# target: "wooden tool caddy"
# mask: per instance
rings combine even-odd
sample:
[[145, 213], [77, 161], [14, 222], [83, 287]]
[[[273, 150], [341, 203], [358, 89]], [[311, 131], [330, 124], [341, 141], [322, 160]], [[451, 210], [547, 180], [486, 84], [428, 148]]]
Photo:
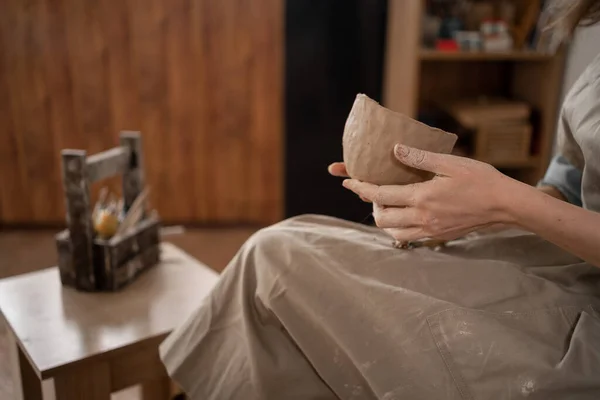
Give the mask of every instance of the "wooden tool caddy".
[[144, 188], [143, 158], [140, 132], [120, 132], [120, 146], [88, 157], [85, 150], [65, 150], [61, 151], [64, 192], [65, 196], [67, 229], [56, 235], [60, 275], [63, 285], [71, 286], [84, 291], [115, 291], [132, 282], [141, 273], [159, 261], [159, 230], [160, 222], [156, 212], [145, 213], [137, 224], [126, 232], [105, 240], [94, 236], [89, 187], [92, 183], [122, 173], [123, 204], [126, 213]]

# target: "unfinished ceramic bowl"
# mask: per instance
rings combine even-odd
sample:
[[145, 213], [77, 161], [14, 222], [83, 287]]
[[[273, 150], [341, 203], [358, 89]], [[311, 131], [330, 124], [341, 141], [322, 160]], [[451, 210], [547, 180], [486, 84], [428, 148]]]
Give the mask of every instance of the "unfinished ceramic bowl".
[[433, 178], [432, 173], [411, 168], [404, 165], [395, 158], [393, 151], [395, 144], [399, 143], [416, 148], [438, 153], [450, 153], [456, 142], [457, 136], [439, 129], [430, 127], [420, 122], [401, 114], [389, 110], [363, 94], [358, 94], [346, 122], [343, 137], [343, 157], [348, 174], [352, 178], [379, 185], [402, 184], [409, 184], [423, 181]]

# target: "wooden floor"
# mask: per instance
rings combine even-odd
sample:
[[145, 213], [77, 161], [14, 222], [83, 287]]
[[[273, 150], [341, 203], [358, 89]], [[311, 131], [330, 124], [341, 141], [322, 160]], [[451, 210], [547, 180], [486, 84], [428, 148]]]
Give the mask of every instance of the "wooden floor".
[[[56, 265], [56, 255], [53, 238], [55, 231], [0, 231], [0, 279]], [[246, 228], [233, 228], [229, 229], [203, 229], [189, 230], [184, 234], [165, 238], [165, 240], [175, 244], [199, 260], [217, 271], [221, 271], [235, 254], [239, 248], [256, 229]], [[8, 365], [3, 361], [8, 359], [7, 349], [3, 324], [0, 324], [0, 399], [14, 399], [14, 390]], [[119, 400], [132, 400], [138, 398], [136, 389], [132, 389], [113, 397]]]

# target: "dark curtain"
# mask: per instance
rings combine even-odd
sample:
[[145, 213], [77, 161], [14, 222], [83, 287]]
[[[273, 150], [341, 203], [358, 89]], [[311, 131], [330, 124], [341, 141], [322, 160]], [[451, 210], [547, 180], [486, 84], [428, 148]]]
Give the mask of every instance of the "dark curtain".
[[286, 106], [286, 181], [286, 213], [287, 217], [307, 213], [320, 213], [365, 223], [370, 214], [371, 207], [359, 201], [356, 196], [342, 188], [341, 179], [332, 177], [327, 172], [326, 168], [329, 163], [342, 160], [342, 138], [344, 123], [357, 93], [363, 93], [381, 102], [384, 45], [386, 25], [387, 0], [287, 0], [286, 5], [286, 86], [285, 90]]

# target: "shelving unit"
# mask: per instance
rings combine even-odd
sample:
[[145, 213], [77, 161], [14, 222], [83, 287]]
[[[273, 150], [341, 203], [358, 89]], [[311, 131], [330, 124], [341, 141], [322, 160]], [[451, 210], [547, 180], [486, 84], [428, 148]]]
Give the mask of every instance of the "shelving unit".
[[417, 118], [420, 112], [434, 109], [439, 101], [482, 96], [502, 96], [526, 101], [533, 109], [532, 123], [534, 128], [531, 156], [528, 160], [502, 163], [494, 166], [507, 171], [517, 179], [533, 184], [542, 177], [549, 162], [558, 114], [565, 58], [564, 49], [554, 56], [527, 50], [519, 50], [495, 53], [477, 52], [445, 52], [422, 48], [420, 23], [425, 7], [425, 0], [388, 0], [388, 23], [383, 94], [383, 104], [393, 110]]
[[467, 61], [471, 60], [484, 61], [549, 61], [553, 59], [553, 56], [533, 51], [520, 51], [498, 52], [483, 52], [479, 51], [467, 52], [447, 52], [428, 49], [421, 49], [419, 55], [421, 61]]

